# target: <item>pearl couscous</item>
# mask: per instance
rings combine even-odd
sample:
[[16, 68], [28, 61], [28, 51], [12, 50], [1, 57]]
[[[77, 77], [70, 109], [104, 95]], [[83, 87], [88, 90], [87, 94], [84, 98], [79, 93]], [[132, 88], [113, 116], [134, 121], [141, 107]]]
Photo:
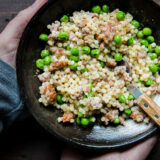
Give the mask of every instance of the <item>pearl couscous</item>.
[[[62, 117], [58, 117], [58, 122], [76, 122], [77, 124], [86, 126], [96, 121], [96, 114], [101, 115], [101, 120], [106, 126], [110, 123], [125, 125], [125, 119], [131, 118], [137, 122], [144, 122], [149, 123], [149, 119], [138, 106], [134, 96], [129, 92], [127, 87], [133, 82], [140, 90], [150, 96], [160, 92], [160, 78], [158, 74], [160, 62], [160, 47], [155, 44], [151, 29], [146, 27], [139, 30], [140, 26], [139, 22], [133, 19], [131, 14], [122, 12], [117, 9], [109, 13], [109, 7], [105, 5], [101, 7], [97, 6], [92, 7], [92, 12], [84, 11], [74, 12], [72, 16], [64, 15], [61, 19], [47, 26], [51, 33], [49, 35], [43, 34], [39, 35], [41, 40], [47, 41], [49, 47], [48, 47], [41, 52], [41, 58], [36, 61], [37, 68], [43, 72], [39, 73], [38, 77], [42, 84], [39, 88], [41, 97], [39, 98], [39, 102], [46, 106], [51, 105], [63, 111]], [[120, 65], [122, 61], [127, 61], [131, 70], [129, 74], [126, 67]]]

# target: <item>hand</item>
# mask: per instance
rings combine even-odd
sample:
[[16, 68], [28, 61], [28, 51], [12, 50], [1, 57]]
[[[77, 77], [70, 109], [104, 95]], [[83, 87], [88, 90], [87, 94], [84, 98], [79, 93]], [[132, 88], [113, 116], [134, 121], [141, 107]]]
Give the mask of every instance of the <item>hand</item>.
[[47, 0], [36, 0], [35, 3], [26, 9], [20, 12], [19, 13], [7, 26], [4, 30], [0, 35], [0, 58], [11, 65], [15, 67], [15, 62], [16, 54], [19, 42], [23, 32], [26, 26], [35, 13], [42, 7]]
[[86, 156], [88, 155], [84, 155], [84, 154], [79, 152], [74, 149], [68, 148], [65, 149], [62, 155], [61, 160], [145, 160], [148, 155], [155, 144], [157, 139], [157, 136], [154, 136], [145, 141], [125, 151], [121, 152], [114, 152], [103, 154], [99, 156], [91, 157]]

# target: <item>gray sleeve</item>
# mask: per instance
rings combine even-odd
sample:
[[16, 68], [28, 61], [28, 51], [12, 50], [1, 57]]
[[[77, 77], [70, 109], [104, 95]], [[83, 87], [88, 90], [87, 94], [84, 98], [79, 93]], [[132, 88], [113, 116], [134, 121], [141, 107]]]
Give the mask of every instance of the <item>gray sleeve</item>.
[[8, 64], [0, 60], [0, 133], [3, 129], [4, 128], [10, 126], [20, 113], [22, 109], [23, 105], [22, 101], [20, 97], [18, 88], [16, 74], [16, 70]]

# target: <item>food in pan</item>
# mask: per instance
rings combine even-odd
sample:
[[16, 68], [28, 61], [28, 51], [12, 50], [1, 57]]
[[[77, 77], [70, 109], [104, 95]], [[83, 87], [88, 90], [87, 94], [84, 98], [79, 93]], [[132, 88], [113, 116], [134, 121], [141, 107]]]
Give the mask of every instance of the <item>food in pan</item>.
[[[100, 115], [103, 124], [108, 125], [109, 123], [125, 125], [125, 119], [131, 118], [135, 121], [149, 123], [149, 119], [139, 107], [133, 95], [129, 92], [127, 87], [132, 83], [133, 83], [143, 92], [150, 96], [160, 92], [160, 78], [158, 73], [160, 69], [160, 47], [155, 43], [155, 39], [152, 35], [152, 29], [148, 27], [143, 27], [142, 29], [140, 22], [134, 19], [132, 15], [119, 10], [119, 9], [109, 12], [109, 5], [104, 5], [102, 6], [94, 6], [91, 11], [75, 11], [72, 16], [64, 15], [58, 20], [47, 26], [50, 31], [50, 35], [44, 34], [40, 34], [40, 39], [47, 42], [48, 46], [40, 53], [41, 58], [36, 61], [36, 65], [38, 69], [38, 78], [42, 83], [40, 87], [40, 95], [39, 102], [46, 106], [50, 105], [59, 109], [62, 111], [62, 116], [58, 117], [58, 121], [65, 123], [67, 122], [72, 123], [76, 122], [79, 125], [87, 126], [96, 122], [96, 115]], [[126, 66], [120, 64], [125, 60], [129, 65], [131, 70], [129, 74]]]

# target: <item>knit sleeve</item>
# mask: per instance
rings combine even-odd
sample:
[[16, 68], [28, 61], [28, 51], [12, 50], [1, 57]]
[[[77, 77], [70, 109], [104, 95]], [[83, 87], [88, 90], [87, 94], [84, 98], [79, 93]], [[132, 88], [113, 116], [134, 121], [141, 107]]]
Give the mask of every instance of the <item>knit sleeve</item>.
[[18, 88], [16, 75], [16, 71], [13, 67], [6, 63], [1, 60], [0, 61], [0, 133], [3, 129], [4, 128], [10, 126], [16, 118], [17, 118], [21, 111], [23, 106], [23, 104], [19, 94], [19, 90]]

